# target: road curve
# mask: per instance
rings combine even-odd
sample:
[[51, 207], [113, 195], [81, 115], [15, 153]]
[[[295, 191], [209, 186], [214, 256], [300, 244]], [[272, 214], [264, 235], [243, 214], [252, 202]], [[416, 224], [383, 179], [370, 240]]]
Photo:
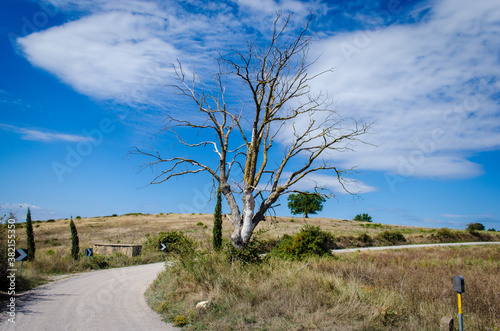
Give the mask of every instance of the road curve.
[[430, 247], [454, 246], [473, 245], [481, 245], [496, 244], [500, 244], [500, 242], [465, 242], [461, 243], [449, 243], [427, 244], [405, 245], [389, 246], [367, 247], [359, 248], [339, 249], [331, 250], [331, 253], [335, 254], [340, 253], [344, 253], [360, 251], [384, 250], [397, 249], [423, 248]]
[[144, 297], [144, 292], [151, 283], [164, 268], [164, 263], [144, 265], [98, 271], [80, 274], [36, 288], [16, 298], [16, 313], [15, 324], [8, 321], [6, 311], [2, 312], [2, 321], [0, 325], [0, 330], [22, 330], [73, 331], [104, 330], [109, 331], [118, 330], [123, 331], [152, 330], [178, 330], [162, 321], [158, 314], [152, 311], [147, 304]]

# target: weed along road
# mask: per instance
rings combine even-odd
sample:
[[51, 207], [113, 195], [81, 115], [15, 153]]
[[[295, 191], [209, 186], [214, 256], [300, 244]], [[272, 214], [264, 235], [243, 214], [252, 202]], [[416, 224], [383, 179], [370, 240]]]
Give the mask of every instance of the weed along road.
[[145, 300], [144, 293], [147, 288], [164, 268], [164, 263], [156, 263], [144, 265], [98, 271], [80, 274], [44, 285], [16, 298], [16, 309], [15, 324], [6, 320], [6, 312], [2, 312], [2, 320], [0, 326], [0, 330], [23, 330], [72, 331], [104, 330], [109, 331], [118, 330], [122, 331], [133, 330], [178, 330], [162, 321], [158, 315], [150, 309]]

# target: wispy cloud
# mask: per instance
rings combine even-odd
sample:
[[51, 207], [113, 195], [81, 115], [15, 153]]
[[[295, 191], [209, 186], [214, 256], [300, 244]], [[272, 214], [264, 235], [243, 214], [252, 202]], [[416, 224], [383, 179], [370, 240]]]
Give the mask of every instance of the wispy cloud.
[[[365, 183], [361, 181], [351, 180], [347, 179], [344, 183], [345, 189], [339, 181], [337, 177], [325, 174], [317, 173], [313, 173], [300, 180], [296, 184], [291, 187], [291, 189], [313, 191], [318, 188], [326, 189], [336, 194], [347, 194], [346, 190], [353, 194], [359, 194], [372, 192], [378, 189]], [[284, 173], [282, 178], [286, 178], [292, 173]]]
[[455, 218], [453, 219], [462, 218], [469, 218], [467, 219], [476, 218], [491, 218], [494, 216], [486, 214], [474, 215], [466, 215], [448, 214], [441, 214], [442, 217], [449, 218]]
[[[323, 24], [313, 49], [323, 54], [312, 69], [319, 71], [335, 67], [333, 74], [323, 76], [312, 85], [313, 90], [327, 90], [333, 95], [341, 115], [375, 123], [372, 130], [378, 134], [367, 137], [368, 141], [378, 146], [358, 145], [355, 153], [333, 154], [331, 158], [349, 168], [356, 165], [360, 169], [375, 170], [402, 177], [465, 178], [483, 174], [482, 166], [469, 160], [479, 151], [499, 150], [500, 146], [500, 113], [499, 109], [500, 71], [498, 56], [500, 49], [500, 7], [492, 1], [443, 0], [439, 1], [423, 1], [411, 10], [395, 4], [376, 15], [374, 7], [349, 19], [360, 21], [355, 30], [328, 31]], [[280, 1], [262, 0], [255, 2], [240, 0], [232, 2], [104, 0], [46, 0], [64, 11], [86, 13], [65, 24], [21, 38], [18, 42], [30, 62], [50, 72], [80, 92], [93, 97], [127, 104], [140, 103], [147, 105], [165, 102], [164, 87], [173, 78], [169, 62], [179, 59], [202, 74], [210, 72], [218, 50], [261, 36], [271, 29], [269, 21], [276, 10], [295, 11], [300, 21], [311, 7], [320, 8], [317, 12], [318, 20], [329, 22], [325, 2]]]
[[76, 135], [61, 133], [57, 133], [28, 128], [24, 128], [0, 123], [0, 129], [21, 134], [21, 139], [26, 140], [36, 141], [43, 142], [54, 142], [61, 141], [74, 142], [91, 141], [92, 138], [81, 135]]
[[38, 206], [24, 202], [19, 203], [0, 203], [0, 213], [5, 214], [11, 212], [15, 215], [18, 221], [24, 221], [26, 218], [27, 209], [29, 208], [32, 215], [32, 219], [46, 219], [54, 217], [55, 213], [52, 209], [48, 209]]
[[[500, 67], [497, 54], [500, 50], [500, 7], [490, 1], [469, 2], [465, 1], [446, 0], [434, 2], [428, 2], [408, 14], [420, 18], [417, 24], [394, 24], [373, 30], [362, 30], [338, 34], [320, 41], [317, 48], [323, 55], [316, 65], [317, 70], [334, 67], [334, 72], [319, 79], [313, 88], [330, 90], [334, 95], [341, 115], [362, 119], [368, 122], [375, 121], [372, 131], [378, 133], [365, 138], [379, 147], [359, 145], [356, 153], [335, 155], [347, 164], [357, 165], [362, 169], [385, 171], [403, 177], [463, 178], [477, 176], [483, 172], [482, 166], [467, 159], [479, 151], [496, 150], [500, 148], [500, 115], [498, 94], [500, 90]], [[400, 21], [411, 21], [401, 16]]]

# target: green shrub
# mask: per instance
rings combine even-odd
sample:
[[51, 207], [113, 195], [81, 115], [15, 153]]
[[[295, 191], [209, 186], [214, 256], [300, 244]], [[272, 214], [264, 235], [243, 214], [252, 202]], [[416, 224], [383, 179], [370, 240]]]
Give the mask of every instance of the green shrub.
[[176, 327], [181, 327], [186, 325], [187, 323], [187, 321], [186, 316], [182, 315], [179, 315], [174, 317], [174, 321], [173, 326]]
[[486, 231], [496, 232], [495, 228], [491, 228]]
[[229, 261], [233, 261], [237, 260], [249, 264], [253, 264], [261, 262], [262, 260], [259, 254], [260, 252], [260, 242], [256, 239], [252, 239], [249, 243], [246, 248], [241, 250], [237, 249], [229, 242], [225, 242], [224, 253]]
[[205, 225], [201, 222], [199, 222], [195, 225], [200, 226], [202, 226]]
[[435, 235], [441, 242], [451, 242], [456, 241], [460, 239], [458, 233], [447, 228], [442, 228], [438, 230], [437, 231]]
[[359, 214], [354, 217], [355, 222], [356, 221], [365, 222], [372, 222], [372, 217], [367, 214], [368, 213], [362, 213], [364, 214]]
[[166, 247], [165, 252], [169, 252], [180, 253], [186, 250], [192, 250], [195, 248], [195, 244], [193, 240], [187, 236], [181, 231], [171, 231], [167, 232], [161, 232], [156, 236], [154, 237], [148, 234], [146, 236], [145, 248], [156, 250], [160, 250], [163, 243]]
[[331, 249], [335, 247], [333, 240], [333, 236], [329, 233], [321, 230], [320, 226], [305, 225], [295, 236], [284, 235], [270, 254], [276, 256], [283, 258], [295, 260], [300, 260], [308, 256], [316, 255], [320, 256], [329, 255]]
[[104, 269], [108, 268], [109, 264], [109, 259], [105, 256], [95, 254], [88, 260], [90, 261], [84, 260], [83, 264], [85, 268], [86, 267], [87, 267], [93, 270]]
[[404, 236], [401, 232], [397, 231], [385, 231], [380, 233], [375, 237], [389, 244], [398, 244], [403, 242], [407, 242]]
[[50, 219], [46, 221], [48, 222], [46, 223], [51, 223], [56, 221], [54, 219]]
[[473, 234], [477, 233], [477, 231], [484, 231], [485, 229], [484, 225], [480, 223], [469, 223], [467, 226], [466, 230], [470, 233]]
[[81, 219], [81, 216], [76, 216], [76, 219]]
[[50, 249], [46, 251], [46, 254], [49, 255], [53, 255], [56, 253], [51, 249]]
[[50, 238], [52, 239], [47, 239], [43, 241], [45, 242], [43, 243], [48, 244], [52, 246], [60, 246], [61, 244], [58, 240], [58, 238]]
[[373, 244], [373, 240], [372, 238], [369, 234], [365, 233], [358, 235], [358, 240], [364, 243], [364, 244], [371, 245]]

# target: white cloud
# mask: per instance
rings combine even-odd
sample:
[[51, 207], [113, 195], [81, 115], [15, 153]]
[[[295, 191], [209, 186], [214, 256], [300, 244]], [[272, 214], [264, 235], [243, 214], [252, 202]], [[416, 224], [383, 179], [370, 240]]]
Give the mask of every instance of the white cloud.
[[163, 23], [159, 18], [153, 18], [125, 12], [112, 12], [93, 15], [69, 23], [27, 36], [18, 40], [24, 53], [30, 62], [50, 72], [83, 94], [102, 99], [115, 99], [124, 100], [138, 87], [145, 85], [153, 89], [166, 82], [166, 77], [171, 74], [164, 69], [171, 60], [177, 56], [175, 48], [171, 45], [155, 36], [152, 30], [160, 28]]
[[20, 203], [4, 203], [0, 204], [0, 211], [2, 215], [5, 214], [8, 216], [8, 213], [11, 212], [14, 214], [18, 222], [22, 222], [26, 220], [27, 209], [29, 208], [32, 216], [32, 220], [47, 219], [54, 217], [55, 213], [53, 210], [44, 208], [24, 202]]
[[[414, 24], [395, 24], [372, 31], [358, 31], [339, 33], [320, 31], [321, 40], [312, 47], [323, 55], [314, 66], [318, 71], [333, 67], [335, 72], [321, 77], [312, 88], [332, 91], [341, 115], [376, 122], [371, 131], [378, 133], [365, 138], [379, 147], [360, 145], [356, 147], [357, 153], [343, 153], [332, 156], [348, 168], [354, 165], [361, 169], [384, 171], [403, 177], [413, 176], [448, 178], [467, 178], [483, 173], [482, 166], [467, 159], [476, 152], [500, 149], [499, 106], [495, 96], [500, 90], [500, 67], [498, 59], [500, 48], [500, 8], [492, 1], [443, 0], [424, 2], [407, 15], [420, 19]], [[299, 21], [304, 18], [309, 8], [316, 8], [320, 21], [327, 5], [316, 2], [259, 0], [254, 2], [239, 0], [229, 3], [192, 1], [46, 0], [62, 10], [85, 12], [87, 16], [17, 40], [30, 62], [50, 72], [80, 92], [98, 98], [127, 103], [157, 104], [164, 96], [161, 91], [173, 76], [168, 63], [178, 58], [201, 74], [210, 73], [217, 50], [268, 32], [273, 13], [277, 10], [296, 12]], [[377, 26], [378, 18], [372, 19], [364, 14], [358, 15], [363, 25]], [[410, 22], [411, 19], [384, 17], [383, 22]], [[401, 14], [399, 8], [393, 8], [392, 13]]]
[[404, 177], [413, 176], [449, 178], [461, 178], [475, 176], [482, 173], [481, 166], [470, 161], [468, 157], [479, 151], [500, 149], [500, 129], [498, 100], [494, 96], [499, 92], [500, 70], [498, 55], [500, 48], [500, 7], [490, 1], [467, 2], [446, 0], [432, 3], [434, 6], [426, 18], [417, 24], [393, 25], [373, 31], [358, 31], [339, 34], [321, 41], [317, 50], [325, 52], [316, 65], [318, 70], [330, 67], [336, 68], [332, 74], [322, 76], [316, 83], [315, 88], [329, 90], [334, 94], [340, 113], [345, 116], [362, 119], [367, 122], [377, 121], [371, 130], [378, 133], [365, 138], [379, 147], [358, 145], [356, 154], [346, 153], [334, 156], [347, 164], [354, 164], [363, 169], [386, 171]]
[[0, 123], [0, 128], [4, 130], [13, 132], [21, 134], [21, 139], [26, 140], [45, 142], [65, 141], [70, 142], [74, 142], [91, 141], [92, 138], [80, 135], [75, 135], [62, 133], [58, 133], [43, 131], [35, 129], [23, 128], [11, 125], [3, 124]]
[[492, 218], [495, 216], [486, 214], [472, 215], [465, 215], [447, 214], [441, 214], [442, 217], [451, 218], [455, 218], [453, 219], [460, 218], [469, 218], [467, 219], [474, 218]]
[[[345, 182], [343, 183], [346, 189], [344, 189], [336, 176], [332, 176], [324, 174], [316, 173], [312, 173], [303, 178], [289, 189], [295, 190], [308, 191], [313, 191], [318, 188], [326, 189], [334, 193], [342, 194], [346, 194], [349, 192], [355, 194], [369, 193], [370, 192], [376, 191], [376, 188], [369, 185], [360, 181], [355, 180], [351, 180], [348, 178], [344, 178]], [[284, 173], [282, 178], [287, 178], [291, 173]]]

